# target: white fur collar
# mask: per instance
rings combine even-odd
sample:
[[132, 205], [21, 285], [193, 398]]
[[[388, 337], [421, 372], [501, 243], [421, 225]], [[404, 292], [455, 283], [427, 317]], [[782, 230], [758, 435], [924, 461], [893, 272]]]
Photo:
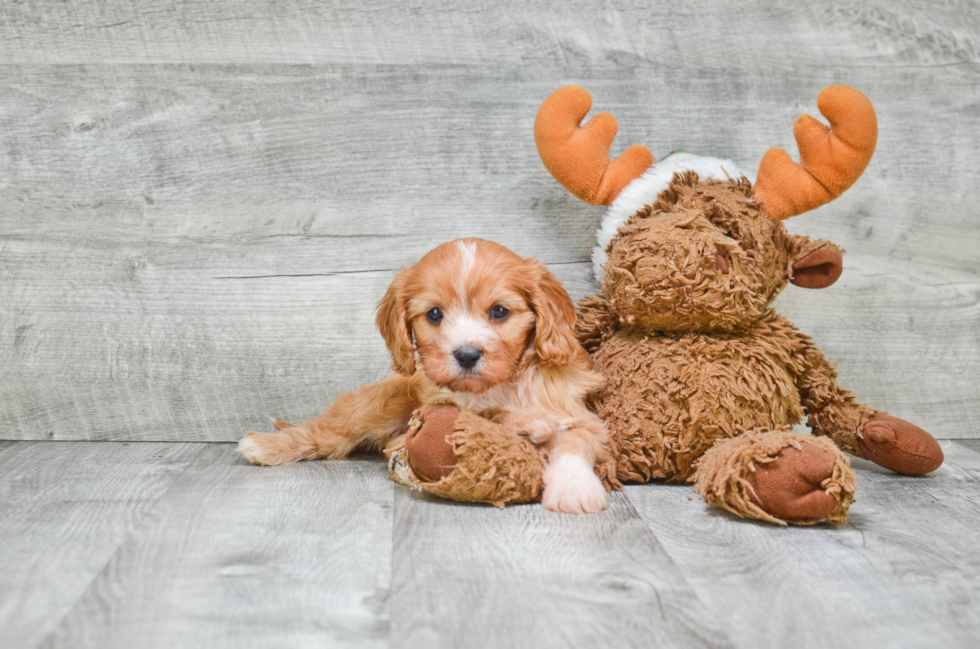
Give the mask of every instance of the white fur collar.
[[627, 185], [616, 198], [603, 217], [600, 227], [597, 231], [597, 245], [592, 251], [592, 256], [596, 282], [600, 282], [604, 274], [602, 267], [608, 259], [606, 249], [620, 228], [638, 211], [654, 202], [659, 194], [668, 187], [675, 173], [691, 170], [697, 173], [701, 179], [711, 178], [719, 180], [734, 179], [742, 175], [754, 183], [756, 175], [746, 171], [731, 161], [711, 157], [699, 156], [683, 151], [678, 151], [655, 163], [644, 174]]

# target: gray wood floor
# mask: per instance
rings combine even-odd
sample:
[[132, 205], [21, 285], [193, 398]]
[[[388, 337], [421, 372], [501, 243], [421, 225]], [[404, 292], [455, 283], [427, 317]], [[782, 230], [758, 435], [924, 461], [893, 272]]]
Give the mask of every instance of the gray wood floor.
[[[407, 646], [416, 647], [691, 646], [760, 647], [980, 647], [980, 182], [980, 4], [974, 1], [694, 0], [393, 1], [149, 0], [20, 0], [0, 3], [0, 441], [0, 493], [0, 648]], [[846, 83], [862, 89], [877, 107], [881, 131], [876, 156], [858, 184], [836, 202], [787, 223], [792, 232], [833, 240], [847, 249], [843, 278], [824, 292], [787, 289], [777, 305], [840, 366], [841, 381], [864, 401], [921, 425], [946, 441], [948, 463], [931, 477], [899, 478], [858, 460], [859, 497], [848, 526], [785, 529], [733, 520], [681, 486], [630, 486], [600, 516], [575, 519], [530, 506], [500, 510], [435, 501], [391, 484], [377, 458], [263, 469], [245, 465], [229, 443], [274, 415], [290, 420], [314, 416], [339, 392], [385, 376], [390, 365], [371, 313], [395, 269], [454, 236], [482, 236], [544, 260], [576, 298], [594, 290], [588, 258], [601, 211], [571, 198], [543, 169], [532, 142], [535, 110], [551, 91], [570, 82], [584, 85], [621, 123], [614, 153], [638, 142], [660, 157], [675, 148], [730, 158], [751, 169], [771, 145], [796, 153], [791, 125], [827, 84]]]
[[976, 442], [943, 442], [948, 462], [934, 474], [918, 478], [899, 477], [858, 459], [859, 494], [847, 525], [792, 529], [744, 521], [704, 504], [687, 486], [641, 485], [613, 495], [607, 513], [581, 517], [550, 513], [535, 505], [499, 509], [445, 502], [391, 483], [377, 457], [266, 468], [246, 465], [230, 443], [0, 442], [0, 634], [3, 647], [121, 648], [126, 647], [542, 647], [976, 647], [980, 639], [980, 459]]

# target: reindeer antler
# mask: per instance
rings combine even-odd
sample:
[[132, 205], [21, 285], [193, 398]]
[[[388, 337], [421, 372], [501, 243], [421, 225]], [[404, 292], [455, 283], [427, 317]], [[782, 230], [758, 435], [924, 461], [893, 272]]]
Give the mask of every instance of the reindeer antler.
[[782, 220], [816, 208], [837, 198], [858, 179], [870, 161], [876, 146], [877, 124], [874, 108], [868, 99], [860, 92], [848, 86], [836, 85], [825, 88], [818, 96], [817, 104], [820, 111], [830, 122], [830, 129], [809, 115], [801, 115], [794, 124], [794, 132], [800, 152], [801, 165], [797, 165], [782, 148], [772, 148], [764, 156], [760, 164], [753, 194], [766, 215], [775, 220]]
[[610, 161], [609, 150], [618, 130], [618, 123], [611, 114], [604, 112], [593, 117], [583, 128], [579, 125], [592, 106], [592, 99], [587, 90], [577, 86], [566, 86], [552, 93], [539, 108], [535, 123], [535, 139], [540, 156], [546, 168], [570, 193], [591, 204], [609, 205], [624, 187], [650, 167], [656, 161], [646, 146], [633, 145], [614, 161]]

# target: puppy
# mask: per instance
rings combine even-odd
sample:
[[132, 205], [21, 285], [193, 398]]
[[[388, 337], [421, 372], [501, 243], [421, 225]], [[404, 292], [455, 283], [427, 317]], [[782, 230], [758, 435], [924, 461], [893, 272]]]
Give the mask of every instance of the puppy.
[[606, 508], [608, 494], [592, 468], [608, 437], [604, 423], [585, 407], [586, 395], [601, 384], [601, 378], [591, 371], [590, 358], [574, 337], [575, 307], [559, 281], [538, 261], [522, 258], [494, 242], [471, 238], [444, 243], [426, 254], [418, 263], [399, 272], [378, 306], [377, 324], [391, 354], [394, 373], [385, 380], [339, 396], [320, 417], [298, 426], [275, 421], [278, 432], [266, 434], [249, 431], [239, 444], [239, 450], [252, 464], [273, 465], [320, 458], [341, 459], [356, 449], [381, 449], [405, 431], [412, 411], [432, 403], [452, 403], [476, 413], [489, 412], [512, 434], [523, 435], [549, 450], [549, 463], [544, 474], [543, 504], [546, 509], [571, 513], [594, 513]]

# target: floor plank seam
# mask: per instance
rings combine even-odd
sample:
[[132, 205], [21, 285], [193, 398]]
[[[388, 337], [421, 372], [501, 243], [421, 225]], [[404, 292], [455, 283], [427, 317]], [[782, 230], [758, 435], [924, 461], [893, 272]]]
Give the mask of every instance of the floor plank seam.
[[131, 530], [121, 539], [100, 569], [93, 572], [92, 578], [88, 581], [75, 600], [57, 620], [52, 624], [39, 643], [34, 647], [40, 647], [48, 645], [52, 637], [65, 620], [72, 614], [79, 601], [83, 600], [93, 586], [105, 572], [119, 553], [120, 549], [136, 535], [148, 515], [155, 510], [158, 504], [164, 498], [197, 458], [212, 442], [203, 443], [183, 442], [185, 444], [200, 444], [201, 448], [191, 457], [180, 471], [176, 473], [170, 483], [152, 503], [134, 524]]
[[[642, 524], [659, 546], [674, 566], [678, 575], [680, 575], [689, 590], [705, 610], [709, 610], [709, 605], [700, 594], [698, 589], [684, 572], [682, 564], [669, 549], [667, 544], [662, 540], [646, 517], [640, 511], [632, 501], [624, 488], [621, 493], [631, 512]], [[732, 648], [737, 647], [731, 636], [731, 628], [721, 629]], [[652, 483], [647, 483], [643, 485], [636, 485], [654, 488], [659, 485]]]

